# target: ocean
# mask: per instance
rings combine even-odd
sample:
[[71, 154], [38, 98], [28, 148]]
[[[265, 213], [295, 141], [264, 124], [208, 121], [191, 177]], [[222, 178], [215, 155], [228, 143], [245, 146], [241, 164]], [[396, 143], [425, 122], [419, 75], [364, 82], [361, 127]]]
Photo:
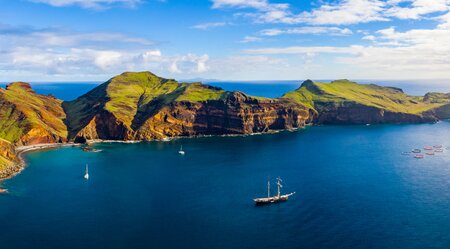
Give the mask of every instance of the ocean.
[[[99, 153], [84, 152], [77, 147], [71, 147], [26, 153], [27, 167], [20, 175], [0, 183], [10, 194], [0, 196], [0, 244], [2, 249], [49, 248], [159, 248], [203, 248], [207, 249], [256, 248], [262, 249], [328, 248], [450, 248], [450, 150], [420, 159], [401, 153], [429, 145], [450, 146], [450, 121], [445, 121], [435, 124], [404, 125], [340, 126], [313, 126], [293, 132], [235, 137], [211, 137], [179, 139], [168, 142], [149, 142], [133, 144], [107, 143], [95, 145]], [[279, 175], [283, 180], [283, 192], [297, 192], [288, 202], [259, 207], [254, 205], [253, 198], [267, 196], [267, 177], [272, 179], [272, 193], [275, 193], [275, 179]], [[247, 92], [263, 92], [260, 85], [247, 85]], [[87, 182], [83, 179], [85, 164], [89, 164], [90, 178]], [[268, 96], [279, 93], [266, 85]], [[67, 95], [61, 90], [60, 98], [69, 99], [77, 95]], [[181, 145], [186, 152], [184, 156], [177, 153]], [[225, 87], [236, 88], [240, 86], [230, 84]], [[298, 86], [286, 84], [289, 88]]]
[[[205, 84], [220, 87], [229, 91], [240, 91], [255, 96], [275, 98], [280, 97], [287, 92], [295, 90], [300, 87], [303, 80], [287, 80], [283, 81], [249, 81], [235, 82], [219, 81], [205, 82]], [[49, 83], [35, 82], [30, 84], [36, 92], [42, 94], [51, 94], [63, 100], [68, 101], [73, 100], [102, 83], [103, 82], [77, 82]], [[367, 84], [370, 83], [378, 84], [384, 86], [389, 86], [402, 88], [407, 94], [421, 96], [429, 92], [450, 92], [450, 80], [444, 80], [438, 81], [434, 80], [426, 81], [397, 81], [391, 80], [387, 81], [367, 80], [355, 80], [358, 82]], [[5, 87], [7, 83], [0, 83], [0, 87]], [[330, 80], [317, 80], [320, 82], [330, 82]]]

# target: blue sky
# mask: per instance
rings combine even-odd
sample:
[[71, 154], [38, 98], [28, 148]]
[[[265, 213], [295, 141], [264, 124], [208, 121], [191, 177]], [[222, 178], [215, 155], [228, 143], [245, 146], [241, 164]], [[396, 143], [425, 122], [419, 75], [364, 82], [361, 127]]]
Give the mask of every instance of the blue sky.
[[240, 0], [0, 0], [0, 81], [77, 81], [104, 80], [123, 71], [137, 71], [148, 70], [165, 77], [180, 79], [200, 78], [230, 80], [262, 80], [335, 79], [339, 78], [362, 79], [450, 79], [450, 0]]

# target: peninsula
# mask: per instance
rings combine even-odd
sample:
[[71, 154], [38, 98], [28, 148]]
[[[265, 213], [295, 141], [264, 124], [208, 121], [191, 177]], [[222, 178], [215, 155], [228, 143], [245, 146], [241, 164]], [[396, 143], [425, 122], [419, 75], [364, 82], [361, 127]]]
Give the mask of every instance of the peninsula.
[[85, 143], [90, 140], [148, 141], [176, 137], [188, 137], [204, 135], [226, 135], [260, 133], [301, 128], [306, 125], [321, 124], [350, 124], [413, 123], [433, 122], [450, 118], [450, 94], [438, 93], [429, 93], [424, 96], [410, 96], [398, 88], [381, 86], [370, 84], [360, 84], [346, 80], [340, 80], [329, 83], [321, 83], [307, 80], [296, 90], [274, 99], [250, 96], [241, 92], [230, 92], [200, 83], [180, 83], [174, 80], [159, 77], [149, 72], [126, 72], [111, 79], [73, 101], [65, 102], [54, 97], [35, 93], [29, 83], [15, 82], [7, 85], [6, 89], [0, 89], [0, 178], [6, 178], [18, 172], [23, 166], [18, 152], [23, 151], [24, 146], [47, 144]]

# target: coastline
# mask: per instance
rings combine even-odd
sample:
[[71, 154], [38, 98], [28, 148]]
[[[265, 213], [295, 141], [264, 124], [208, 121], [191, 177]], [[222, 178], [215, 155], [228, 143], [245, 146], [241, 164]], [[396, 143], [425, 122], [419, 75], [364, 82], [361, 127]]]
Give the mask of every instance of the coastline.
[[[5, 180], [6, 180], [10, 179], [19, 174], [24, 170], [26, 166], [26, 162], [24, 158], [24, 154], [32, 151], [36, 151], [40, 150], [60, 148], [67, 147], [76, 146], [80, 146], [80, 144], [74, 143], [56, 143], [54, 144], [37, 144], [33, 145], [21, 146], [15, 148], [17, 159], [18, 157], [18, 162], [15, 163], [9, 167], [11, 172], [12, 173], [8, 175], [0, 178], [0, 183]], [[5, 193], [7, 193], [7, 189], [4, 189], [0, 187], [0, 194]]]
[[[29, 152], [42, 150], [49, 149], [53, 149], [76, 146], [81, 146], [84, 144], [70, 142], [68, 143], [49, 143], [29, 145], [23, 146], [19, 146], [15, 148], [17, 159], [18, 157], [18, 162], [13, 164], [10, 168], [12, 173], [4, 177], [0, 177], [0, 183], [5, 180], [10, 179], [19, 174], [24, 170], [26, 166], [26, 162], [23, 155]], [[168, 142], [179, 139], [188, 138], [186, 139], [193, 138], [216, 137], [242, 137], [258, 135], [274, 134], [286, 131], [290, 132], [294, 132], [305, 128], [307, 126], [312, 126], [309, 124], [304, 127], [291, 129], [279, 130], [272, 130], [265, 132], [259, 132], [247, 134], [232, 134], [202, 135], [190, 136], [168, 137], [163, 139], [145, 140], [129, 140], [125, 141], [121, 140], [105, 140], [101, 139], [87, 140], [86, 143], [88, 145], [106, 143], [115, 143], [132, 144], [144, 142], [150, 142], [155, 141], [164, 142]], [[0, 194], [7, 193], [7, 189], [3, 189], [0, 184]]]

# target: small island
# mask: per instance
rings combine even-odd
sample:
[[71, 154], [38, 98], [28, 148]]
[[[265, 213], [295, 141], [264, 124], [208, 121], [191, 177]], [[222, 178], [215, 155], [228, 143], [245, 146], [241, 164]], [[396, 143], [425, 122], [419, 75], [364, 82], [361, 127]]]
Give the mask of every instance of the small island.
[[360, 84], [346, 80], [340, 80], [329, 83], [323, 83], [307, 80], [296, 90], [285, 94], [279, 98], [266, 98], [250, 96], [241, 92], [230, 92], [200, 83], [180, 83], [172, 79], [161, 78], [150, 72], [126, 72], [111, 79], [73, 101], [65, 102], [50, 95], [41, 95], [34, 92], [29, 83], [15, 82], [0, 90], [0, 179], [8, 178], [21, 170], [24, 164], [20, 154], [30, 150], [84, 143], [91, 141], [140, 141], [163, 140], [179, 137], [191, 137], [207, 135], [239, 135], [257, 133], [266, 133], [283, 130], [293, 130], [316, 124], [372, 124], [395, 123], [427, 123], [450, 118], [450, 94], [438, 93], [429, 93], [424, 96], [411, 96], [394, 87], [384, 87], [372, 84]]

